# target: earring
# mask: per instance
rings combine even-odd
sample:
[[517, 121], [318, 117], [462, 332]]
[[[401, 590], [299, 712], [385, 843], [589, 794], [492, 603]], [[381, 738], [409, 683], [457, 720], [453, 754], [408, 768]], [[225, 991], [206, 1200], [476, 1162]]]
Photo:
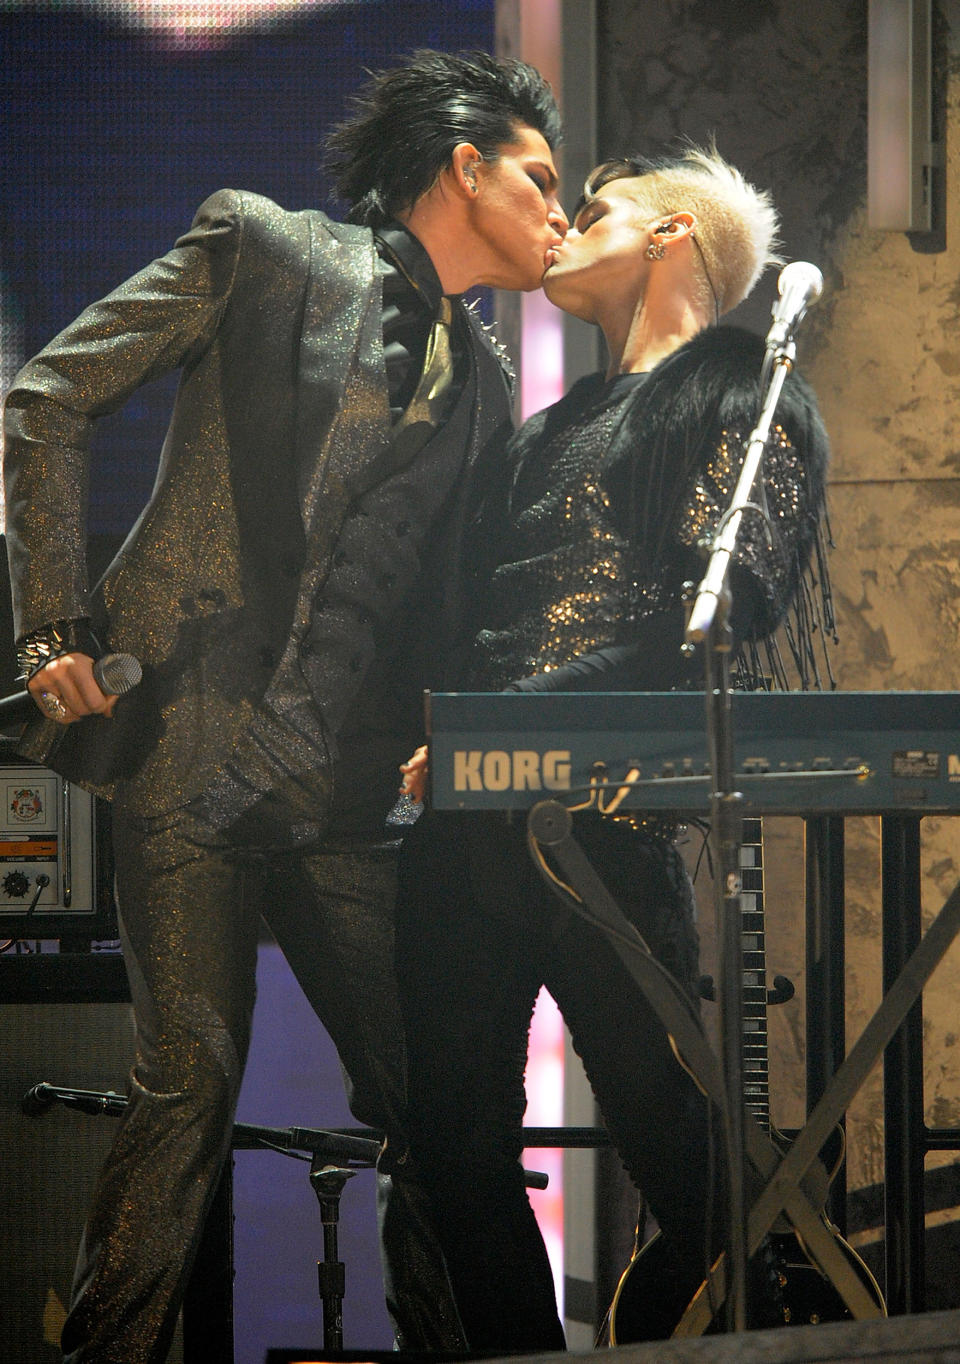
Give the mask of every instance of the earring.
[[648, 260], [655, 261], [663, 260], [666, 254], [666, 247], [664, 243], [651, 241], [645, 251], [645, 256]]

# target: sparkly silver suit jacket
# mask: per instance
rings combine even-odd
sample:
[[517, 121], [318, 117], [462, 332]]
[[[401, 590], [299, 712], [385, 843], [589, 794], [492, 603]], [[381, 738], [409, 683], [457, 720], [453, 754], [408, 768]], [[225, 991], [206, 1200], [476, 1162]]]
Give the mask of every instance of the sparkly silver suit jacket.
[[[85, 312], [20, 372], [8, 397], [5, 414], [7, 534], [17, 636], [57, 620], [88, 615], [109, 649], [133, 653], [145, 667], [142, 685], [119, 701], [114, 720], [89, 719], [63, 731], [45, 720], [30, 727], [21, 749], [107, 796], [122, 779], [129, 801], [146, 814], [166, 811], [195, 797], [253, 727], [275, 668], [306, 630], [300, 579], [308, 541], [312, 560], [333, 560], [349, 510], [382, 473], [392, 435], [382, 350], [380, 279], [371, 231], [334, 222], [318, 211], [288, 212], [253, 194], [224, 190], [209, 198], [174, 248]], [[121, 405], [140, 385], [177, 366], [181, 379], [151, 498], [100, 585], [88, 591], [84, 554], [88, 451], [95, 419]], [[471, 369], [461, 400], [470, 412], [457, 437], [467, 480], [486, 441], [509, 420], [509, 392], [500, 360], [478, 321], [467, 311]], [[326, 698], [314, 696], [317, 727]]]

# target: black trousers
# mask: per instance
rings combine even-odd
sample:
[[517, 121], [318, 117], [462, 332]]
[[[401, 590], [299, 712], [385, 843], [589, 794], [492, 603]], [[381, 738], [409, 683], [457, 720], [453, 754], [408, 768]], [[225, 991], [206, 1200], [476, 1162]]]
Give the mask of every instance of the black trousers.
[[[471, 1349], [509, 1350], [561, 1349], [564, 1343], [545, 1249], [526, 1195], [519, 1163], [528, 1028], [536, 994], [546, 984], [564, 1016], [612, 1137], [632, 1178], [656, 1215], [669, 1250], [670, 1290], [681, 1308], [699, 1283], [714, 1242], [718, 1200], [712, 1177], [713, 1119], [705, 1099], [675, 1058], [659, 1020], [602, 933], [560, 905], [528, 855], [524, 821], [508, 824], [502, 815], [431, 813], [414, 826], [402, 852], [396, 950], [408, 1049], [409, 1132], [415, 1158], [431, 1196], [455, 1297]], [[695, 995], [697, 952], [691, 884], [676, 848], [624, 824], [586, 815], [575, 817], [575, 835], [619, 903], [662, 963]]]
[[[121, 802], [115, 810], [114, 833], [121, 929], [137, 1024], [137, 1047], [129, 1103], [96, 1190], [84, 1235], [62, 1348], [70, 1364], [160, 1364], [165, 1359], [204, 1220], [226, 1154], [247, 1052], [253, 1011], [259, 917], [265, 915], [299, 982], [335, 1042], [345, 1069], [352, 1111], [361, 1123], [392, 1131], [400, 1156], [392, 1179], [382, 1178], [381, 1231], [388, 1299], [401, 1342], [414, 1348], [455, 1349], [463, 1342], [422, 1190], [404, 1146], [402, 1123], [404, 1060], [402, 1029], [393, 971], [396, 858], [391, 849], [305, 854], [242, 864], [231, 851], [199, 846], [186, 812], [144, 821], [125, 812]], [[306, 1118], [322, 1125], [322, 1113]]]

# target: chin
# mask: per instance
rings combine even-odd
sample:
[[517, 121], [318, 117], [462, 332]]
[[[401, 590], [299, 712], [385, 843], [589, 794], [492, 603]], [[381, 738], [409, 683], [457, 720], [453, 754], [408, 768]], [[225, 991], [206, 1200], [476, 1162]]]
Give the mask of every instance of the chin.
[[513, 272], [512, 277], [505, 277], [502, 282], [498, 282], [494, 287], [513, 292], [533, 292], [543, 287], [544, 279], [542, 269], [538, 270], [532, 267], [529, 271], [523, 273], [519, 270]]
[[543, 283], [544, 292], [549, 301], [557, 307], [571, 315], [588, 322], [594, 322], [593, 310], [581, 295], [576, 295], [570, 287], [570, 282], [564, 279], [563, 273], [555, 273], [556, 267], [552, 267], [545, 277]]
[[543, 276], [543, 286], [544, 292], [550, 301], [560, 305], [560, 298], [564, 291], [562, 274], [557, 274], [557, 266], [551, 266]]

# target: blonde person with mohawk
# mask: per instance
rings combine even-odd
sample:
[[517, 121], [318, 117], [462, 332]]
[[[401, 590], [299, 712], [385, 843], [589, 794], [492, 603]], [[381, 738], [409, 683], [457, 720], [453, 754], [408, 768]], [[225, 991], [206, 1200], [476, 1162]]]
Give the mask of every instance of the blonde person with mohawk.
[[[602, 329], [610, 356], [606, 372], [583, 379], [558, 403], [529, 420], [508, 443], [501, 484], [490, 492], [476, 527], [477, 631], [457, 678], [461, 690], [559, 691], [700, 689], [704, 660], [681, 655], [683, 583], [704, 573], [702, 541], [723, 514], [756, 413], [764, 345], [761, 337], [716, 322], [745, 298], [774, 255], [777, 216], [771, 202], [711, 147], [655, 164], [634, 158], [604, 163], [590, 175], [570, 229], [544, 279], [552, 302]], [[398, 926], [398, 961], [408, 1045], [411, 1144], [427, 1181], [460, 1314], [473, 1350], [561, 1349], [564, 1343], [543, 1243], [527, 1199], [519, 1162], [527, 1027], [538, 990], [546, 984], [566, 1018], [612, 1139], [664, 1234], [664, 1277], [643, 1334], [670, 1335], [721, 1243], [723, 1196], [722, 1155], [708, 1103], [676, 1060], [663, 1027], [605, 937], [554, 899], [528, 857], [524, 823], [499, 814], [426, 811], [404, 846]], [[785, 386], [763, 475], [770, 524], [749, 517], [732, 573], [734, 649], [766, 637], [787, 613], [816, 540], [828, 444], [811, 392], [793, 375]], [[669, 818], [605, 817], [588, 810], [574, 815], [574, 836], [660, 962], [695, 1000], [698, 966], [692, 892]], [[766, 1257], [749, 1269], [755, 1325], [782, 1321]], [[423, 749], [404, 767], [406, 789], [421, 793], [427, 753]]]

